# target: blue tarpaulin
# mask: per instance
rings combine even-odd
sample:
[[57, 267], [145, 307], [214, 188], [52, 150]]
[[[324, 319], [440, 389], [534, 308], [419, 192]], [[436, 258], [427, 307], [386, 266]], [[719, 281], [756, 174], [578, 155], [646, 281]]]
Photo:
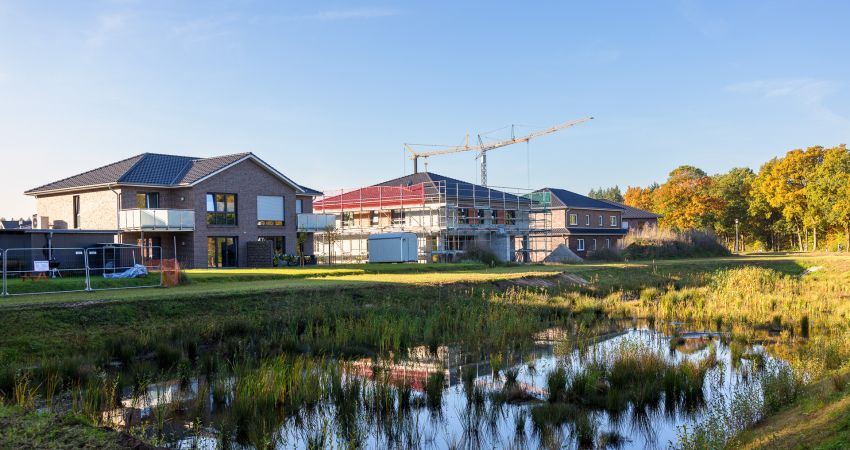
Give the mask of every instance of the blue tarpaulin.
[[147, 270], [145, 266], [140, 264], [136, 264], [132, 267], [125, 271], [116, 273], [109, 274], [105, 273], [103, 275], [104, 278], [130, 278], [143, 277], [147, 275]]

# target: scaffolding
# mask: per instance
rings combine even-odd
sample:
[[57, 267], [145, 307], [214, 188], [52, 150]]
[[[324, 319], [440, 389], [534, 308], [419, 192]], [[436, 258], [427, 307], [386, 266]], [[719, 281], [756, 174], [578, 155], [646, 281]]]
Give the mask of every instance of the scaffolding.
[[327, 232], [316, 233], [315, 252], [321, 262], [365, 262], [368, 258], [368, 236], [375, 234], [401, 232], [411, 232], [417, 234], [419, 262], [449, 262], [455, 260], [473, 245], [489, 247], [500, 260], [522, 262], [540, 260], [534, 254], [547, 251], [549, 244], [546, 240], [552, 229], [549, 193], [511, 188], [492, 188], [467, 183], [438, 180], [412, 184], [384, 185], [329, 191], [313, 201], [313, 212], [336, 215], [336, 227], [331, 237]]

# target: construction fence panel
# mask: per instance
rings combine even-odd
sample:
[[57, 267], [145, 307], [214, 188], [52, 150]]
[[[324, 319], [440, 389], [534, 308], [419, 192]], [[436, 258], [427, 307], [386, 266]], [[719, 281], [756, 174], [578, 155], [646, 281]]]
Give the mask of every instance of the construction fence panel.
[[16, 295], [84, 291], [88, 289], [88, 280], [85, 251], [80, 248], [14, 248], [3, 251], [3, 294]]
[[89, 248], [19, 248], [0, 250], [2, 261], [2, 288], [0, 295], [28, 295], [67, 292], [72, 292], [162, 286], [162, 264], [160, 247], [120, 246], [100, 246]]

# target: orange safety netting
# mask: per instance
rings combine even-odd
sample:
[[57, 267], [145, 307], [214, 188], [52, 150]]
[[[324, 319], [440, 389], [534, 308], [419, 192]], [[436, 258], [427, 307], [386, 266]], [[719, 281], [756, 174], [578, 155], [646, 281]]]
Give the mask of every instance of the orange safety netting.
[[178, 286], [180, 283], [180, 265], [177, 259], [162, 259], [161, 264], [163, 286], [170, 287]]

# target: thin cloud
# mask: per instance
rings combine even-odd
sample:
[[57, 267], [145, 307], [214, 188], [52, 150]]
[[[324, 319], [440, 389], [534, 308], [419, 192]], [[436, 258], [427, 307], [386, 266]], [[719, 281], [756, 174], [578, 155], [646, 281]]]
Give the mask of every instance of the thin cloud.
[[829, 99], [840, 90], [841, 85], [833, 81], [810, 78], [802, 78], [798, 79], [765, 79], [733, 84], [727, 87], [728, 91], [758, 96], [767, 99], [785, 98], [793, 100], [806, 110], [821, 118], [850, 124], [850, 119], [830, 109], [825, 103]]
[[398, 10], [382, 8], [360, 8], [356, 9], [342, 9], [322, 11], [307, 17], [317, 20], [326, 21], [338, 21], [347, 20], [366, 19], [381, 18], [395, 16], [401, 14]]

